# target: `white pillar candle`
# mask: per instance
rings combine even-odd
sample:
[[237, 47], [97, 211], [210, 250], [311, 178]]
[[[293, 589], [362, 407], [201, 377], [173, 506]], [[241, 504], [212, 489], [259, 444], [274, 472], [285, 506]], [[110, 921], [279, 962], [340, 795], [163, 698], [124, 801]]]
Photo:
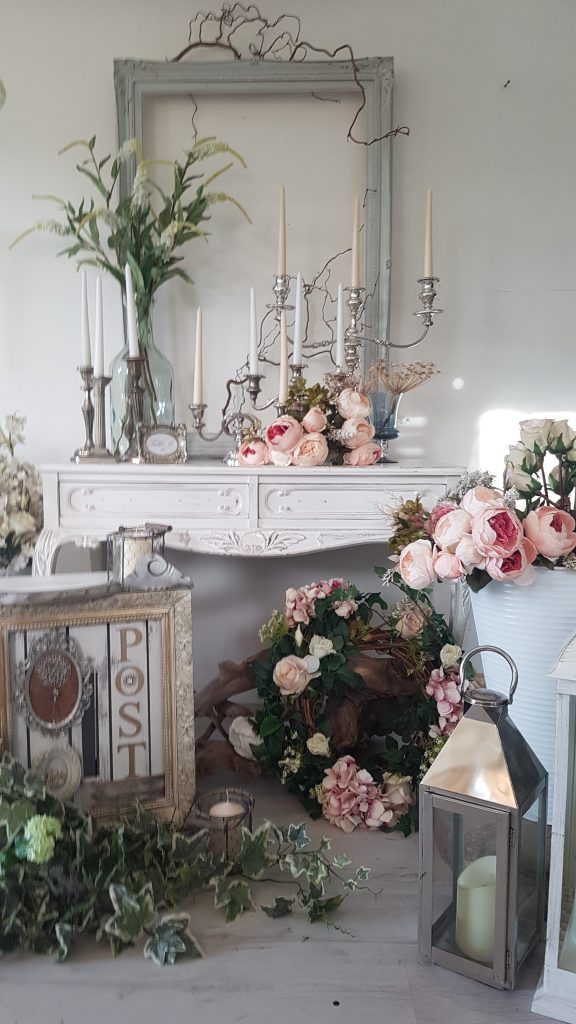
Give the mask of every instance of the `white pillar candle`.
[[496, 900], [496, 877], [497, 867], [496, 856], [492, 855], [479, 858], [462, 871], [457, 882], [457, 895], [455, 941], [458, 948], [465, 956], [482, 963], [489, 963], [493, 962]]
[[228, 799], [225, 801], [218, 802], [211, 806], [209, 812], [210, 816], [224, 818], [246, 813], [246, 808], [241, 804]]
[[152, 543], [150, 538], [125, 538], [123, 542], [123, 580], [132, 574], [141, 558], [152, 555]]
[[354, 212], [352, 242], [351, 282], [351, 288], [356, 288], [360, 287], [360, 199], [356, 197], [354, 203]]
[[84, 367], [92, 366], [92, 361], [90, 341], [89, 321], [87, 291], [87, 284], [86, 273], [83, 269], [81, 277], [81, 365]]
[[298, 365], [302, 365], [302, 314], [303, 292], [302, 275], [298, 272], [296, 283], [295, 315], [294, 326], [293, 352], [292, 359], [293, 364]]
[[282, 185], [280, 189], [279, 206], [279, 223], [278, 246], [278, 275], [286, 275], [286, 227], [285, 204], [285, 189]]
[[104, 376], [104, 345], [103, 322], [102, 283], [100, 275], [97, 276], [96, 283], [95, 327], [95, 344], [94, 361], [94, 377], [100, 377]]
[[336, 335], [336, 356], [335, 360], [338, 369], [345, 370], [345, 340], [344, 317], [344, 302], [343, 287], [340, 282], [338, 285], [337, 302]]
[[280, 369], [279, 380], [278, 403], [284, 405], [287, 403], [288, 397], [288, 341], [286, 323], [286, 312], [282, 309], [281, 316], [280, 353]]
[[135, 357], [140, 356], [136, 310], [132, 275], [130, 266], [126, 263], [125, 270], [126, 294], [126, 312], [128, 341], [129, 357]]
[[196, 328], [196, 336], [195, 357], [194, 372], [193, 405], [203, 405], [203, 345], [202, 322], [202, 311], [200, 306], [197, 311]]
[[250, 321], [249, 374], [254, 375], [258, 374], [258, 337], [257, 330], [256, 307], [255, 290], [251, 286], [250, 293]]
[[426, 203], [425, 228], [424, 259], [424, 277], [433, 277], [432, 246], [432, 191], [428, 189]]

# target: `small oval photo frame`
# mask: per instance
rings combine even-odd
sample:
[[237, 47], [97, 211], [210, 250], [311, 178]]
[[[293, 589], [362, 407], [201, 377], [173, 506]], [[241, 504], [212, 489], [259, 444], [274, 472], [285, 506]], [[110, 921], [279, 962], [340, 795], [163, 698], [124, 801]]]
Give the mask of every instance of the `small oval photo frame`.
[[180, 424], [173, 426], [146, 427], [143, 429], [142, 444], [145, 460], [149, 463], [164, 464], [183, 463], [187, 462], [187, 433], [185, 424]]

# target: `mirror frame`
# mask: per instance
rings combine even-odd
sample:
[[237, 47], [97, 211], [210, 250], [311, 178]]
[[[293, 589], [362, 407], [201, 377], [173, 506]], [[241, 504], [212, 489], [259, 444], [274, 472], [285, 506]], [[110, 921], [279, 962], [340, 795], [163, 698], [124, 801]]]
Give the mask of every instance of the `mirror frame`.
[[[374, 57], [355, 60], [356, 78], [350, 61], [265, 61], [233, 60], [221, 62], [160, 62], [130, 59], [114, 61], [114, 69], [119, 147], [129, 138], [143, 139], [143, 100], [148, 95], [173, 96], [194, 93], [197, 100], [204, 94], [258, 95], [264, 93], [307, 94], [318, 103], [317, 93], [357, 93], [359, 106], [363, 98], [356, 79], [361, 83], [365, 94], [365, 104], [358, 120], [366, 140], [380, 140], [364, 146], [366, 172], [364, 218], [364, 256], [366, 297], [363, 319], [369, 337], [387, 340], [389, 335], [391, 206], [391, 138], [380, 138], [392, 131], [393, 57]], [[121, 195], [128, 195], [134, 170], [128, 163], [120, 180]], [[364, 361], [366, 370], [373, 360], [374, 350], [370, 342], [364, 345]], [[355, 145], [346, 138], [342, 145]]]

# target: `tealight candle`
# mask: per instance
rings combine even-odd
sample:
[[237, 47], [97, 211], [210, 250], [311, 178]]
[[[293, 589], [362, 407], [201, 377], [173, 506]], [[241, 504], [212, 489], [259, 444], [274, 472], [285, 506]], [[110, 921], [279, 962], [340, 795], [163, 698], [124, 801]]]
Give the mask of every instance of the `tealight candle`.
[[225, 801], [218, 802], [211, 806], [209, 810], [210, 817], [223, 817], [221, 818], [231, 817], [240, 814], [244, 814], [246, 809], [244, 806], [228, 799]]

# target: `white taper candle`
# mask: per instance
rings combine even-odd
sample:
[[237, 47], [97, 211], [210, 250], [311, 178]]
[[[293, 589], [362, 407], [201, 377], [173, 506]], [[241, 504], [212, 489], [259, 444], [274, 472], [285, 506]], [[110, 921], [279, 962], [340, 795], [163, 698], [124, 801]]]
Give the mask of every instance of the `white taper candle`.
[[125, 270], [126, 292], [126, 312], [128, 341], [129, 357], [135, 357], [140, 356], [136, 310], [132, 275], [130, 266], [126, 263]]
[[428, 189], [426, 203], [425, 228], [424, 261], [424, 277], [433, 277], [432, 244], [432, 191]]
[[102, 282], [100, 275], [98, 275], [96, 281], [95, 327], [94, 356], [94, 377], [100, 377], [104, 376], [104, 344], [103, 321]]
[[281, 314], [280, 352], [280, 364], [279, 383], [278, 402], [283, 405], [287, 403], [288, 397], [288, 340], [286, 322], [286, 312], [282, 309]]
[[303, 294], [303, 285], [301, 273], [298, 273], [296, 281], [295, 315], [294, 326], [293, 350], [292, 361], [294, 365], [302, 365], [302, 316]]
[[351, 287], [356, 288], [360, 287], [360, 199], [356, 197], [354, 203], [353, 231], [352, 242], [351, 279]]
[[202, 323], [202, 311], [200, 306], [197, 310], [196, 327], [196, 337], [195, 358], [194, 371], [193, 402], [194, 405], [203, 405], [203, 346]]
[[252, 286], [250, 289], [250, 325], [249, 348], [249, 375], [258, 375], [258, 337], [257, 330], [256, 307], [255, 290]]
[[278, 275], [286, 275], [286, 226], [285, 203], [285, 189], [282, 185], [280, 188], [279, 207], [279, 223], [278, 246]]
[[92, 361], [90, 341], [89, 318], [88, 308], [86, 272], [82, 269], [81, 282], [81, 366], [87, 367], [92, 365]]
[[336, 355], [335, 359], [338, 370], [345, 370], [345, 340], [344, 317], [344, 302], [343, 287], [340, 282], [338, 285], [337, 302], [336, 335]]

